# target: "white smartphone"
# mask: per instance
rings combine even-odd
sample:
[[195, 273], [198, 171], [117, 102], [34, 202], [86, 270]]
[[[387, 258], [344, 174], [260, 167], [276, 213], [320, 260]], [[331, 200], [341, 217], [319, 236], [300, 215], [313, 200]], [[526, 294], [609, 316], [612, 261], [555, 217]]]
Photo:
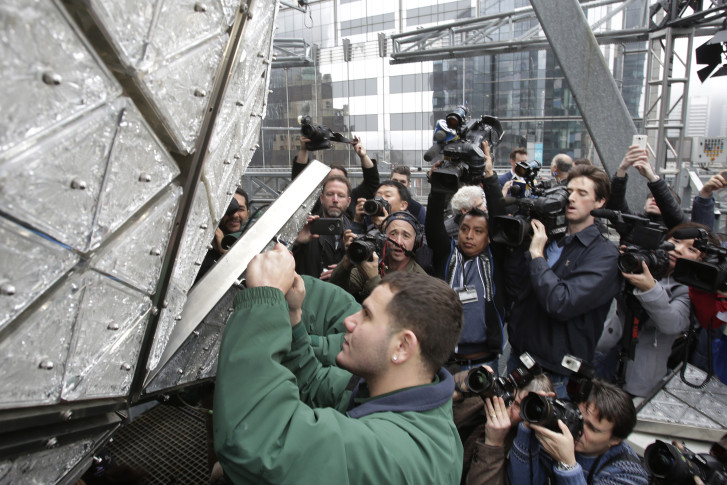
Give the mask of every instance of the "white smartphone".
[[647, 147], [647, 141], [648, 137], [645, 135], [641, 135], [637, 134], [633, 136], [632, 145], [638, 145], [640, 149], [646, 149]]

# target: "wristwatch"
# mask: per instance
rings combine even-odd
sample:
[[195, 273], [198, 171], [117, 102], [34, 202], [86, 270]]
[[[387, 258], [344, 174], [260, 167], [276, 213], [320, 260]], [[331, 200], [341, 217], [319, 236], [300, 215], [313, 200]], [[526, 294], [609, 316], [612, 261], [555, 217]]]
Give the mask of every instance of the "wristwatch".
[[555, 466], [556, 469], [562, 471], [569, 471], [574, 469], [578, 466], [577, 462], [571, 465], [559, 461]]

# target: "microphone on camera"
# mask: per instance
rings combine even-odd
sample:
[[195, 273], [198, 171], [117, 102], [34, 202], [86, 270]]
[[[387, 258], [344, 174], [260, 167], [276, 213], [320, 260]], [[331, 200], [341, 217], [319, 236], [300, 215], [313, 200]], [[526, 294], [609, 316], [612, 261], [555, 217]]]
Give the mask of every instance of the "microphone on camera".
[[611, 220], [613, 219], [617, 219], [621, 216], [621, 212], [608, 209], [594, 209], [589, 214], [593, 216], [599, 218], [603, 218]]
[[706, 236], [705, 231], [702, 229], [695, 227], [687, 227], [675, 231], [671, 236], [678, 240], [687, 239], [700, 239]]
[[440, 144], [436, 143], [425, 152], [424, 156], [423, 154], [423, 159], [428, 162], [432, 161], [440, 152], [441, 154], [441, 148]]

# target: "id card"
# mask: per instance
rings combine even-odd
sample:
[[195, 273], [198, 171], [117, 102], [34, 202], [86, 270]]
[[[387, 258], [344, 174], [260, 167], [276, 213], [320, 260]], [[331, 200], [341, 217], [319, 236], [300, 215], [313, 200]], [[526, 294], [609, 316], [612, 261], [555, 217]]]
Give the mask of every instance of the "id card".
[[464, 288], [456, 288], [455, 290], [462, 304], [477, 302], [478, 298], [477, 293], [475, 288], [465, 286]]

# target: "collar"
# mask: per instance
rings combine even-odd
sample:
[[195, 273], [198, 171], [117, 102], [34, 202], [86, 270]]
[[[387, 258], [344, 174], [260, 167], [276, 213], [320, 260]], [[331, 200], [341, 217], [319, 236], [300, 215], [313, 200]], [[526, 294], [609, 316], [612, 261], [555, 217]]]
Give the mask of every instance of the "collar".
[[[451, 374], [444, 368], [440, 368], [432, 384], [407, 388], [368, 400], [351, 409], [346, 413], [353, 418], [359, 418], [379, 412], [427, 411], [438, 407], [451, 400], [454, 389], [454, 380]], [[356, 386], [353, 392], [353, 399], [358, 398], [363, 386], [366, 392], [365, 383], [362, 378]]]
[[582, 230], [577, 233], [566, 236], [561, 242], [560, 246], [562, 247], [568, 245], [576, 238], [583, 246], [589, 246], [599, 235], [600, 237], [600, 232], [595, 224], [591, 224], [591, 225]]

